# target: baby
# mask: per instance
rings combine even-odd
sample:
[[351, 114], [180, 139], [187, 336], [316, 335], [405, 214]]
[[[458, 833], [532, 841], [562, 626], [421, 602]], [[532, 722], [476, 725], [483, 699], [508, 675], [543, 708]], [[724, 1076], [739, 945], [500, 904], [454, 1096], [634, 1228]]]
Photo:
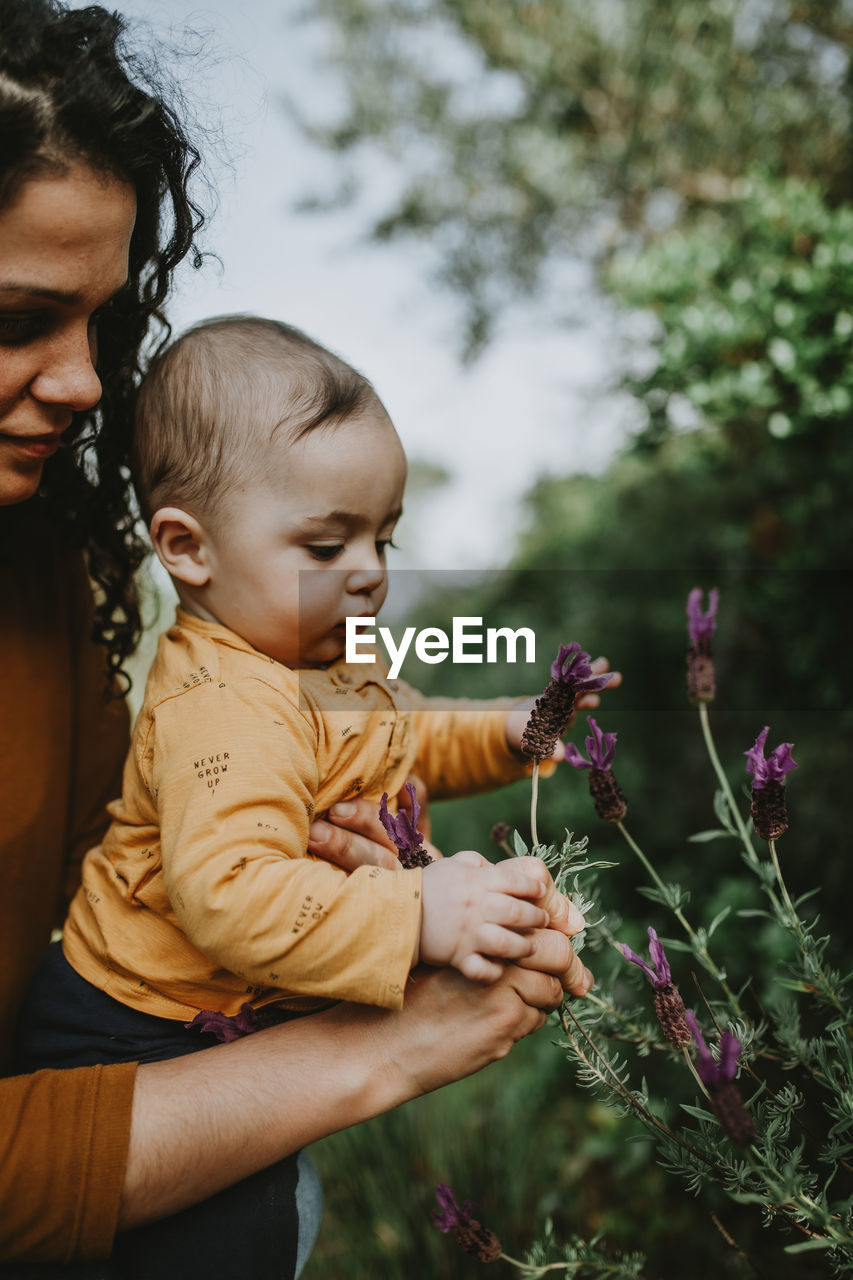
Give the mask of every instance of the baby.
[[[180, 602], [176, 623], [160, 640], [108, 834], [87, 856], [62, 937], [65, 960], [119, 1015], [123, 1056], [159, 1057], [200, 1047], [196, 1016], [204, 1010], [249, 1024], [315, 1009], [335, 998], [398, 1008], [414, 964], [453, 965], [471, 980], [495, 981], [505, 962], [530, 954], [529, 929], [558, 920], [567, 933], [567, 902], [551, 891], [544, 910], [546, 884], [529, 862], [486, 865], [474, 854], [436, 860], [422, 871], [363, 866], [350, 873], [307, 854], [310, 823], [338, 800], [398, 793], [413, 770], [424, 779], [431, 797], [464, 794], [508, 783], [526, 773], [518, 748], [528, 712], [511, 699], [482, 703], [430, 700], [383, 675], [381, 666], [343, 661], [346, 617], [377, 615], [388, 589], [385, 553], [402, 510], [407, 460], [389, 417], [367, 379], [300, 332], [278, 322], [237, 316], [200, 324], [154, 362], [140, 393], [134, 444], [136, 484], [156, 552], [175, 583]], [[83, 1028], [80, 1046], [57, 1045], [57, 1057], [67, 1066], [116, 1053], [114, 1019], [101, 1014]]]

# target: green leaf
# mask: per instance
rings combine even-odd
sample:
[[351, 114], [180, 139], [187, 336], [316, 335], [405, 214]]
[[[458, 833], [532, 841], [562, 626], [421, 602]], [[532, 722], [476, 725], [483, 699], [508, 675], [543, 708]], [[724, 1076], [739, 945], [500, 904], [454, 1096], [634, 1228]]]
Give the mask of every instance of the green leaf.
[[702, 1120], [714, 1122], [715, 1118], [713, 1114], [702, 1108], [687, 1104], [681, 1103], [681, 1109], [694, 1117]]
[[702, 843], [721, 838], [729, 838], [734, 834], [731, 830], [715, 829], [710, 829], [692, 834], [688, 837], [688, 841], [694, 843]]
[[773, 919], [772, 915], [768, 911], [761, 909], [745, 909], [736, 910], [736, 915], [741, 918], [751, 918], [758, 917], [768, 919]]
[[727, 917], [730, 913], [732, 909], [730, 905], [728, 905], [717, 914], [709, 926], [707, 935], [709, 939], [712, 937], [716, 929]]
[[513, 833], [513, 845], [516, 856], [521, 857], [528, 856], [529, 851], [527, 846], [516, 829]]
[[821, 1238], [817, 1239], [812, 1239], [792, 1245], [786, 1246], [783, 1251], [790, 1254], [797, 1254], [820, 1249], [825, 1249], [834, 1247], [833, 1242], [826, 1238]]

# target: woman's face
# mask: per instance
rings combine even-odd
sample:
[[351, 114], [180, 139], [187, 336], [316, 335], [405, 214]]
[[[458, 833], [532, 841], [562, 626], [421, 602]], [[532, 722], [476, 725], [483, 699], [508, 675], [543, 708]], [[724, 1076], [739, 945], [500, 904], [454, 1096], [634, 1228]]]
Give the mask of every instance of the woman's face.
[[0, 506], [23, 501], [36, 493], [46, 459], [58, 449], [61, 437], [71, 424], [73, 412], [92, 408], [100, 398], [101, 386], [95, 370], [98, 312], [126, 282], [129, 248], [137, 207], [132, 186], [78, 163], [63, 174], [30, 180], [0, 212]]

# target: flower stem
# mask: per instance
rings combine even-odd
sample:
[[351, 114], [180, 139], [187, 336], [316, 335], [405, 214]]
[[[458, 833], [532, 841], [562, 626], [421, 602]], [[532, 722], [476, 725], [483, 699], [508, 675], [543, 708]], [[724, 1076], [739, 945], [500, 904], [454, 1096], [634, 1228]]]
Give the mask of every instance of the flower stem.
[[537, 829], [537, 815], [539, 772], [539, 762], [538, 758], [534, 758], [531, 782], [531, 815], [530, 820], [532, 844], [534, 849], [539, 843]]
[[736, 802], [726, 775], [719, 758], [711, 731], [706, 702], [701, 702], [698, 709], [704, 740], [709, 757], [727, 802], [731, 816], [736, 826], [748, 858], [755, 864], [759, 861], [739, 807]]
[[[704, 962], [709, 971], [722, 988], [734, 1011], [738, 1017], [743, 1016], [739, 1002], [727, 983], [724, 975], [714, 962], [705, 945], [701, 943], [695, 931], [679, 907], [671, 907], [675, 916], [690, 939], [696, 953]], [[627, 830], [623, 822], [619, 821], [616, 825], [631, 848], [637, 856], [661, 893], [665, 903], [668, 896], [667, 888], [646, 855]]]
[[[796, 935], [800, 951], [804, 958], [808, 957], [811, 949], [805, 933], [784, 881], [774, 839], [769, 839], [768, 844], [772, 862], [781, 894], [790, 918], [791, 926]], [[830, 981], [816, 957], [812, 956], [814, 971], [815, 985], [842, 1016], [846, 1016], [847, 1011], [842, 1004]], [[853, 1039], [853, 1027], [848, 1023], [848, 1033]]]

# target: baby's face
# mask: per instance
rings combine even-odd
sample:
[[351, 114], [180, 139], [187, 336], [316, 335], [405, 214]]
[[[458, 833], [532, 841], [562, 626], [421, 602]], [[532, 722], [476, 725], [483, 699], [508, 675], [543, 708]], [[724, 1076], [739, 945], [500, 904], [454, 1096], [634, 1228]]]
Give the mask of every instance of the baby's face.
[[385, 551], [400, 515], [406, 476], [406, 458], [393, 426], [379, 406], [337, 426], [320, 427], [293, 445], [274, 437], [259, 476], [243, 485], [229, 502], [227, 517], [208, 538], [211, 578], [205, 590], [205, 605], [215, 618], [239, 634], [255, 648], [291, 668], [319, 666], [334, 660], [344, 652], [346, 616], [375, 616], [388, 593]]

